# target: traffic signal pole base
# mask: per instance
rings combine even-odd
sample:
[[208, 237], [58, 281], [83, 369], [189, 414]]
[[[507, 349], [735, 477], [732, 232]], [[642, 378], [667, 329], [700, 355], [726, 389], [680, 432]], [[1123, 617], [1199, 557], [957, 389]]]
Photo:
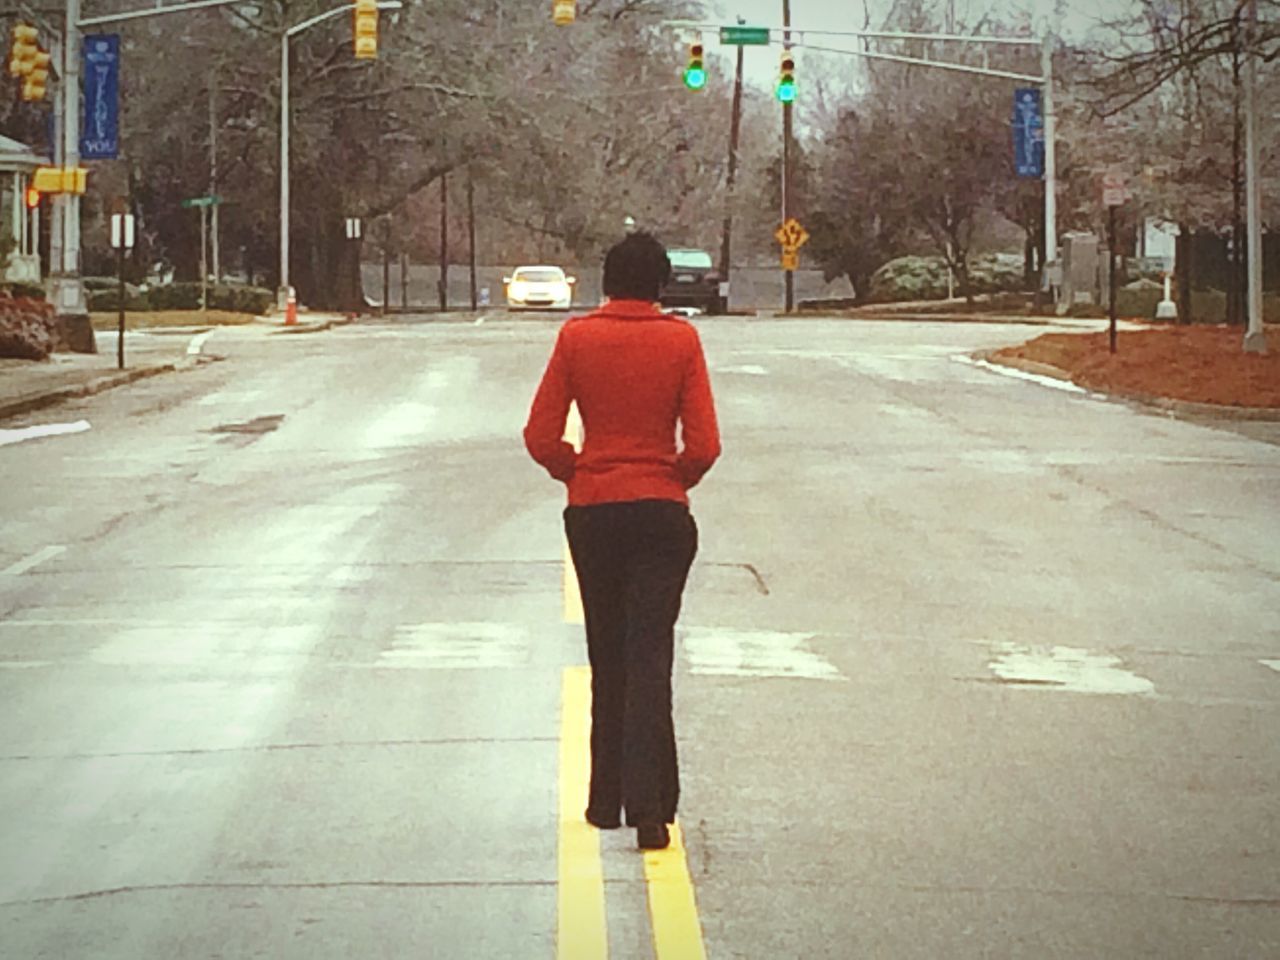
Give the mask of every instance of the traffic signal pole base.
[[60, 348], [76, 353], [97, 354], [96, 340], [89, 316], [83, 283], [79, 276], [52, 275], [48, 278], [47, 297], [55, 312]]

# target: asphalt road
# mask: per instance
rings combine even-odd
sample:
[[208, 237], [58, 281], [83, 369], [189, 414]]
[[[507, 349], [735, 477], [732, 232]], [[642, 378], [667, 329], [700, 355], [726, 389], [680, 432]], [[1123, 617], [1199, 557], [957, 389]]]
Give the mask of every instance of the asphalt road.
[[597, 835], [572, 819], [581, 777], [581, 634], [564, 577], [559, 488], [525, 459], [518, 432], [556, 330], [554, 321], [498, 316], [481, 325], [394, 321], [284, 338], [256, 330], [220, 330], [204, 348], [227, 359], [56, 408], [0, 428], [88, 421], [80, 432], [0, 446], [0, 953], [6, 958], [556, 958], [610, 956], [745, 958], [1262, 958], [1280, 956], [1280, 510], [1280, 450], [1273, 432], [1187, 422], [1001, 375], [962, 361], [971, 351], [1026, 339], [1027, 328], [973, 325], [700, 319], [725, 438], [725, 457], [694, 494], [703, 543], [686, 599], [677, 669], [683, 848], [642, 858], [629, 831]]

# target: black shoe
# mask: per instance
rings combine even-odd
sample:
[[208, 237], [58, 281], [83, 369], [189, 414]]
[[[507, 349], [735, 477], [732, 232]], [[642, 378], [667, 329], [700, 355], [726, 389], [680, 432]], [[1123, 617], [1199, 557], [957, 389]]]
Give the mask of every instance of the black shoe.
[[615, 829], [621, 826], [620, 812], [615, 812], [611, 814], [604, 814], [594, 810], [589, 807], [585, 812], [585, 818], [588, 823], [599, 829], [606, 830]]
[[637, 843], [638, 847], [643, 850], [658, 850], [667, 848], [670, 843], [670, 834], [666, 824], [657, 822], [649, 822], [636, 825]]

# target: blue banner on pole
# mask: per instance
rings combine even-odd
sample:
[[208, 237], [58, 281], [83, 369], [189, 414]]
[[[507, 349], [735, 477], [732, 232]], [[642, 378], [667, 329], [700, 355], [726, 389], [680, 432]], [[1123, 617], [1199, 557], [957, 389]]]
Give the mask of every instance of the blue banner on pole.
[[1041, 90], [1037, 88], [1019, 88], [1015, 90], [1012, 127], [1014, 143], [1015, 171], [1018, 177], [1039, 178], [1044, 177], [1044, 132], [1041, 102]]
[[84, 119], [80, 144], [81, 158], [87, 160], [116, 159], [119, 153], [119, 113], [120, 63], [118, 34], [100, 34], [83, 37]]

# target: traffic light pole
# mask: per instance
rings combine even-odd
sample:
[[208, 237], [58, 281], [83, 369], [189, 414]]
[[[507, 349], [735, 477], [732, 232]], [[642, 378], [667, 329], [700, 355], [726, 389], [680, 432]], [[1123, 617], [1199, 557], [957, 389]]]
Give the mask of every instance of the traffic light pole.
[[[87, 303], [80, 273], [80, 196], [72, 193], [57, 193], [52, 200], [53, 230], [58, 241], [51, 257], [48, 294], [70, 348], [75, 352], [97, 353], [96, 342], [88, 315]], [[79, 27], [81, 0], [66, 0], [64, 10], [65, 19], [54, 137], [60, 166], [64, 169], [79, 168], [80, 82], [80, 60], [81, 50]]]
[[[783, 101], [783, 153], [781, 177], [782, 211], [782, 224], [787, 224], [791, 218], [793, 178], [792, 165], [793, 115], [793, 102]], [[794, 307], [794, 271], [785, 268], [785, 313], [791, 314]], [[784, 48], [789, 47], [791, 41], [790, 22], [790, 0], [783, 0], [783, 36]]]
[[[726, 184], [726, 210], [723, 223], [722, 240], [719, 269], [721, 282], [727, 286], [730, 282], [732, 220], [741, 124], [741, 107], [743, 90], [744, 50], [742, 45], [738, 44], [734, 90], [732, 102], [729, 151]], [[730, 292], [724, 298], [723, 306], [727, 311]]]
[[[290, 290], [289, 264], [290, 260], [289, 237], [290, 205], [290, 81], [289, 68], [290, 42], [293, 38], [320, 23], [346, 12], [356, 10], [356, 4], [352, 1], [305, 20], [285, 30], [281, 37], [280, 177], [279, 244], [280, 253], [278, 303], [282, 311], [286, 305]], [[397, 10], [403, 7], [401, 0], [381, 0], [376, 5], [379, 10]], [[212, 0], [213, 5], [228, 2], [240, 2], [240, 0]]]

